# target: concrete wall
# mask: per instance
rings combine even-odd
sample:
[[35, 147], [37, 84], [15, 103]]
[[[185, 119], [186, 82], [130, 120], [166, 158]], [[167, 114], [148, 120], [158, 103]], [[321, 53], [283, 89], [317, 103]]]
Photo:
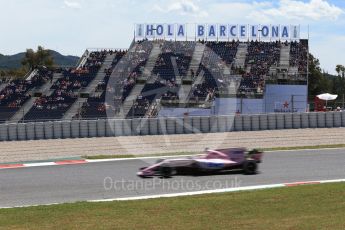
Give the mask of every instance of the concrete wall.
[[173, 108], [163, 107], [159, 112], [158, 117], [184, 117], [186, 113], [187, 114], [190, 116], [211, 116], [212, 114], [212, 113], [211, 109], [197, 108]]
[[266, 84], [265, 88], [264, 101], [264, 110], [263, 108], [264, 113], [279, 112], [307, 112], [307, 85], [282, 85]]
[[254, 115], [205, 116], [201, 116], [172, 118], [163, 117], [146, 119], [131, 119], [83, 120], [44, 122], [14, 123], [0, 124], [0, 141], [25, 140], [53, 139], [116, 136], [145, 135], [180, 134], [219, 132], [246, 131], [284, 129], [315, 128], [345, 127], [345, 112], [319, 112], [317, 113], [277, 113]]

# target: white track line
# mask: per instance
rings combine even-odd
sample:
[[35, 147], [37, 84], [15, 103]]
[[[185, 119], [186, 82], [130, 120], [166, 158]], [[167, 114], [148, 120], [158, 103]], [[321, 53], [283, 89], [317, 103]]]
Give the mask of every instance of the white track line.
[[23, 164], [25, 168], [26, 167], [36, 167], [45, 166], [49, 166], [56, 165], [56, 163], [54, 162], [41, 162], [39, 163], [31, 163]]
[[[312, 184], [337, 183], [345, 182], [345, 179], [335, 179], [331, 180], [309, 181], [296, 182], [290, 183], [283, 183], [277, 184], [263, 185], [247, 186], [234, 188], [230, 188], [210, 190], [199, 191], [179, 193], [162, 194], [156, 195], [151, 195], [131, 197], [119, 198], [108, 199], [88, 200], [86, 202], [94, 203], [97, 202], [125, 201], [144, 200], [148, 199], [165, 198], [177, 197], [184, 196], [188, 196], [217, 193], [235, 192], [256, 190], [276, 188], [285, 187], [289, 187], [294, 185], [297, 186]], [[62, 203], [50, 203], [48, 204], [32, 205], [28, 205], [8, 207], [0, 207], [0, 209], [21, 208], [26, 207], [45, 206], [61, 204]]]
[[154, 195], [142, 196], [132, 197], [120, 198], [108, 199], [92, 200], [87, 201], [89, 202], [103, 202], [116, 201], [137, 200], [149, 199], [162, 198], [174, 197], [185, 196], [197, 195], [215, 193], [233, 192], [238, 191], [244, 191], [262, 189], [284, 187], [284, 184], [274, 184], [272, 185], [265, 185], [251, 186], [232, 188], [219, 189], [213, 190], [196, 191], [190, 192], [176, 193], [164, 194]]
[[297, 186], [318, 183], [316, 184], [330, 183], [334, 183], [345, 182], [345, 179], [335, 179], [333, 180], [310, 181], [301, 182], [287, 183], [274, 184], [264, 185], [248, 186], [233, 188], [218, 189], [212, 190], [196, 191], [190, 192], [176, 193], [162, 194], [154, 195], [140, 196], [132, 197], [118, 198], [108, 199], [90, 200], [86, 201], [89, 202], [103, 202], [118, 201], [141, 200], [149, 199], [164, 198], [174, 197], [187, 196], [198, 195], [216, 193], [223, 193], [230, 192], [247, 191], [254, 190], [267, 189], [293, 186], [294, 184]]

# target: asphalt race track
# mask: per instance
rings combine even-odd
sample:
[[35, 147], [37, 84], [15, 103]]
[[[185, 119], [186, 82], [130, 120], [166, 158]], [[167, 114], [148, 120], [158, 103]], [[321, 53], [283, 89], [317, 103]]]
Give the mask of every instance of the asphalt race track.
[[327, 150], [283, 151], [265, 153], [264, 160], [259, 169], [260, 173], [256, 175], [243, 175], [237, 172], [215, 175], [191, 176], [177, 176], [167, 179], [154, 178], [142, 179], [136, 176], [138, 168], [148, 165], [148, 161], [155, 162], [155, 158], [145, 161], [137, 159], [121, 161], [104, 162], [75, 165], [49, 166], [0, 170], [0, 207], [7, 207], [57, 203], [139, 196], [216, 189], [238, 186], [245, 186], [306, 181], [340, 179], [345, 178], [345, 149]]

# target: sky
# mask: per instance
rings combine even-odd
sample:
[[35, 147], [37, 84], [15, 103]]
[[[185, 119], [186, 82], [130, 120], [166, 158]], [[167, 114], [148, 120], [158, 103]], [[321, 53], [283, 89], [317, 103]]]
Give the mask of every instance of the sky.
[[307, 39], [309, 24], [310, 52], [320, 59], [322, 69], [330, 73], [335, 73], [335, 65], [340, 64], [345, 65], [345, 0], [339, 0], [208, 0], [0, 0], [0, 53], [9, 55], [24, 51], [28, 48], [35, 48], [39, 45], [58, 51], [63, 54], [76, 55], [81, 56], [86, 48], [128, 48], [133, 38], [134, 23], [217, 23], [240, 24], [301, 24], [301, 36]]

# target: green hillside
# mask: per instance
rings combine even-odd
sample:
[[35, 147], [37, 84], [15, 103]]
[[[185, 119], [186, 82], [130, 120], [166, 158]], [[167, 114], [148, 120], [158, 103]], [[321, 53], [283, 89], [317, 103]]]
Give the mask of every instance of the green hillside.
[[[24, 52], [13, 55], [6, 55], [0, 54], [0, 69], [5, 69], [3, 70], [12, 69], [17, 69], [21, 67], [21, 62], [25, 54], [25, 52]], [[55, 51], [51, 50], [50, 51], [50, 52], [54, 60], [54, 63], [58, 66], [75, 66], [79, 59], [79, 57], [75, 56], [71, 56], [69, 55], [65, 56]]]

